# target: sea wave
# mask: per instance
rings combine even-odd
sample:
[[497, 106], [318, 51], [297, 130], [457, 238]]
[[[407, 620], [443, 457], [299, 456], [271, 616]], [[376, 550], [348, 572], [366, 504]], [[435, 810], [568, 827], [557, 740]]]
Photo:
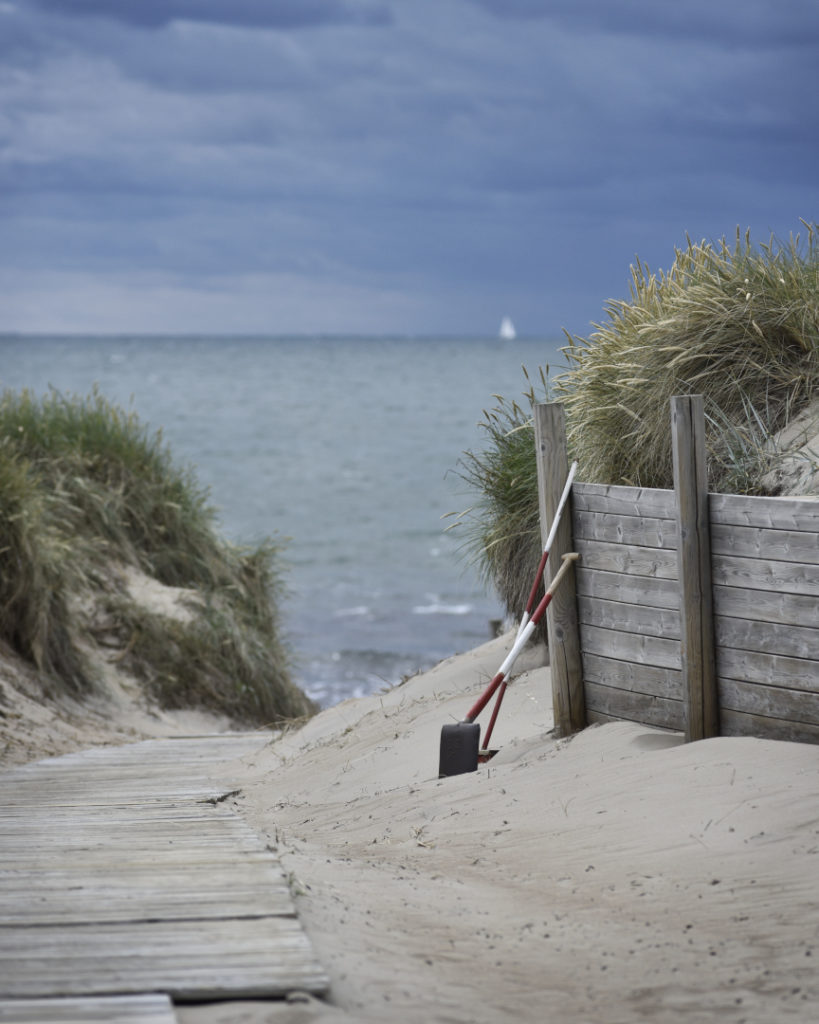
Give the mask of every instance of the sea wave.
[[433, 602], [429, 604], [414, 606], [411, 612], [416, 615], [443, 615], [462, 616], [470, 614], [474, 608], [470, 603], [448, 604], [441, 602]]

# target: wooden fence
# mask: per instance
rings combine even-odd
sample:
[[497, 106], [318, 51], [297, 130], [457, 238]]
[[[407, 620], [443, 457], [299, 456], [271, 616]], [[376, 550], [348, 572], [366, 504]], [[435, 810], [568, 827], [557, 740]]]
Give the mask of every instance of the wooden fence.
[[[548, 563], [555, 569], [564, 550], [577, 550], [581, 557], [575, 573], [575, 591], [565, 595], [564, 606], [548, 620], [556, 725], [565, 734], [590, 723], [625, 719], [686, 733], [687, 740], [716, 735], [750, 735], [819, 743], [819, 498], [771, 498], [708, 494], [704, 489], [704, 451], [698, 399], [675, 399], [675, 491], [577, 483], [573, 485], [571, 514], [557, 537]], [[536, 407], [542, 522], [551, 522], [550, 491], [558, 495], [567, 471], [561, 407], [553, 404]], [[680, 463], [686, 462], [695, 469], [689, 474]]]

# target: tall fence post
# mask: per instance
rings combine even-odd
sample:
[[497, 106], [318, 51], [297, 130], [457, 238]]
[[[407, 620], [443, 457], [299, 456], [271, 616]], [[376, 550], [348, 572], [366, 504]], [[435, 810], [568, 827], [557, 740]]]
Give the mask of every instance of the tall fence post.
[[[547, 619], [547, 629], [555, 727], [560, 735], [567, 735], [584, 728], [586, 723], [575, 584], [573, 573], [569, 573], [550, 604]], [[534, 406], [534, 418], [540, 517], [542, 544], [546, 541], [568, 474], [564, 406], [559, 403], [539, 403]], [[547, 587], [560, 566], [562, 555], [572, 550], [572, 520], [570, 499], [565, 510], [552, 545], [544, 576]]]
[[716, 681], [710, 539], [705, 439], [704, 401], [701, 395], [671, 397], [672, 452], [677, 511], [683, 693], [686, 707], [685, 724], [685, 740], [690, 741], [719, 735], [719, 707]]

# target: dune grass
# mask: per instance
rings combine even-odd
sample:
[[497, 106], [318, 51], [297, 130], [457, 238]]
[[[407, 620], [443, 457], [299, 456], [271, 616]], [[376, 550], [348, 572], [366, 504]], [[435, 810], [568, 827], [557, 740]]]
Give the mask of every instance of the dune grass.
[[[115, 608], [124, 634], [130, 638], [125, 665], [148, 682], [155, 697], [167, 706], [203, 706], [249, 722], [270, 722], [308, 714], [314, 707], [290, 680], [290, 656], [279, 625], [278, 602], [283, 596], [279, 549], [269, 541], [252, 551], [225, 543], [215, 531], [215, 514], [191, 469], [177, 467], [159, 432], [151, 433], [134, 414], [114, 406], [96, 391], [84, 398], [51, 393], [43, 397], [6, 391], [0, 399], [0, 634], [16, 651], [37, 667], [52, 692], [91, 693], [100, 683], [88, 654], [88, 643], [101, 602]], [[133, 565], [164, 585], [196, 589], [202, 596], [203, 611], [186, 623], [148, 614], [116, 590], [114, 566]]]
[[668, 407], [673, 394], [703, 394], [708, 418], [709, 484], [714, 491], [756, 490], [765, 470], [754, 472], [753, 458], [765, 459], [764, 447], [754, 443], [760, 428], [770, 437], [808, 402], [819, 386], [819, 239], [814, 225], [808, 225], [804, 246], [797, 235], [783, 245], [772, 241], [758, 248], [738, 233], [733, 244], [691, 243], [676, 252], [671, 271], [654, 275], [641, 262], [632, 268], [631, 299], [607, 303], [608, 319], [586, 339], [569, 337], [570, 370], [555, 381], [556, 398], [566, 405], [569, 445], [586, 481], [669, 488], [673, 484]]
[[[804, 222], [805, 235], [754, 247], [747, 233], [716, 244], [690, 241], [677, 251], [670, 271], [653, 275], [640, 261], [632, 268], [630, 298], [606, 304], [607, 319], [586, 338], [568, 336], [568, 369], [551, 380], [551, 398], [565, 404], [570, 457], [579, 461], [578, 479], [589, 482], [672, 488], [669, 398], [681, 394], [703, 394], [706, 406], [709, 489], [727, 493], [769, 493], [763, 480], [781, 456], [770, 439], [819, 392], [819, 238], [816, 225]], [[540, 550], [532, 410], [498, 396], [498, 405], [485, 415], [486, 445], [482, 452], [467, 452], [460, 463], [462, 476], [478, 498], [466, 516], [467, 551], [494, 586], [512, 616], [522, 613]]]

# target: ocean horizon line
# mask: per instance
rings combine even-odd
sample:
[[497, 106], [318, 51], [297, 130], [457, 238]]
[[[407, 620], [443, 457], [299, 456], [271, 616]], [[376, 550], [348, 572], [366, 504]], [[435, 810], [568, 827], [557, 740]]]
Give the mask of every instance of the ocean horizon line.
[[517, 342], [539, 341], [554, 342], [564, 337], [560, 331], [553, 334], [541, 333], [519, 333], [515, 339], [505, 339], [493, 332], [376, 332], [372, 331], [360, 332], [339, 331], [335, 332], [240, 332], [218, 331], [205, 332], [189, 331], [32, 331], [0, 330], [0, 340], [54, 339], [107, 340], [161, 340], [165, 339], [194, 340], [264, 340], [347, 341], [351, 340], [442, 341], [495, 341], [510, 346]]

